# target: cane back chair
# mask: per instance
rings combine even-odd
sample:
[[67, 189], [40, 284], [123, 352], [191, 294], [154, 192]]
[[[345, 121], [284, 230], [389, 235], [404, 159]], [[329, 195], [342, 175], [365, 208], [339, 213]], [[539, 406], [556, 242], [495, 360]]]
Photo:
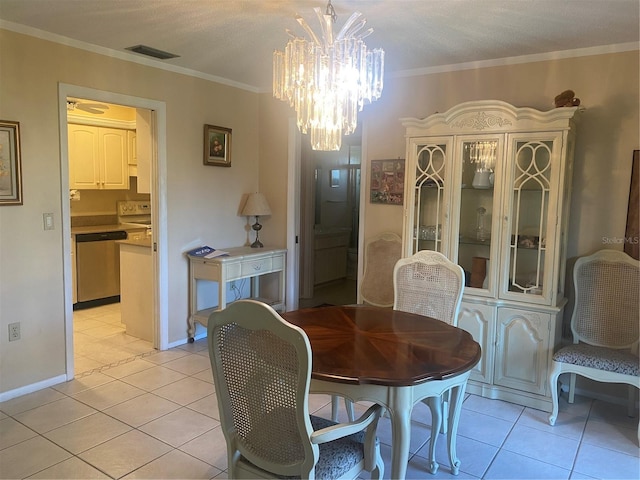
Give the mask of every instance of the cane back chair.
[[371, 407], [357, 420], [348, 424], [337, 424], [319, 417], [309, 415], [308, 400], [311, 372], [311, 349], [308, 338], [302, 329], [288, 323], [267, 304], [251, 300], [241, 300], [233, 303], [223, 310], [212, 313], [208, 321], [208, 344], [223, 433], [227, 444], [229, 478], [271, 478], [287, 476], [314, 479], [356, 478], [364, 471], [371, 472], [373, 478], [381, 478], [384, 467], [375, 430], [382, 408], [376, 405]]
[[[574, 402], [576, 374], [601, 382], [629, 384], [629, 416], [633, 416], [635, 411], [635, 394], [640, 385], [638, 348], [639, 336], [639, 323], [640, 263], [621, 251], [613, 250], [601, 250], [591, 255], [576, 260], [573, 272], [575, 295], [574, 309], [571, 319], [571, 328], [574, 343], [558, 350], [553, 356], [549, 377], [549, 383], [552, 396], [552, 411], [548, 422], [554, 426], [558, 415], [558, 377], [564, 373], [570, 373], [569, 404]], [[638, 430], [638, 439], [640, 444], [640, 424]]]

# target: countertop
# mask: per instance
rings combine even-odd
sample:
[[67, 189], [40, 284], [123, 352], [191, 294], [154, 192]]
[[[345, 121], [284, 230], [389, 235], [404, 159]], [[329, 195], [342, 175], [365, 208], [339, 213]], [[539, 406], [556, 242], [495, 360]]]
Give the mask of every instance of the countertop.
[[152, 237], [148, 236], [147, 237], [140, 239], [135, 239], [117, 240], [116, 243], [122, 245], [128, 245], [149, 248], [151, 248], [152, 244], [151, 238]]
[[106, 225], [101, 225], [81, 226], [71, 227], [71, 235], [80, 234], [91, 233], [106, 232], [119, 231], [123, 230], [128, 232], [133, 231], [143, 231], [147, 228], [138, 226], [133, 226], [130, 224], [110, 224]]

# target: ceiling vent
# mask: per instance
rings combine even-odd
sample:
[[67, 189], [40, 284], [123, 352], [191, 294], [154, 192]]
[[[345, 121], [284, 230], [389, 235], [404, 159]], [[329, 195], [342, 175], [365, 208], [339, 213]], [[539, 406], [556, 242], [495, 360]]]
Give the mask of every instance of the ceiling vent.
[[137, 45], [135, 46], [128, 47], [125, 49], [133, 52], [152, 57], [158, 59], [164, 60], [172, 58], [176, 58], [180, 56], [160, 50], [148, 46], [142, 45]]

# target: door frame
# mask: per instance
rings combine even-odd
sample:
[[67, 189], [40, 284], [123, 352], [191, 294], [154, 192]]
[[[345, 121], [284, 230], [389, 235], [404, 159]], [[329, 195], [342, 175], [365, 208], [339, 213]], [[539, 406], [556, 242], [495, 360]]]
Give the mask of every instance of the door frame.
[[71, 220], [69, 199], [66, 193], [69, 189], [69, 174], [67, 116], [67, 97], [78, 97], [153, 111], [155, 118], [155, 147], [151, 163], [151, 193], [153, 235], [152, 239], [154, 316], [153, 337], [154, 347], [163, 350], [168, 349], [168, 260], [165, 246], [167, 242], [166, 168], [166, 103], [160, 101], [116, 93], [64, 83], [58, 83], [60, 145], [61, 199], [61, 226], [62, 232], [65, 329], [66, 365], [67, 380], [74, 379], [73, 316], [71, 250]]
[[[288, 166], [287, 213], [287, 251], [286, 311], [297, 310], [299, 306], [301, 250], [299, 240], [301, 234], [302, 222], [301, 218], [304, 212], [301, 211], [301, 144], [303, 140], [294, 117], [290, 117], [288, 128]], [[368, 184], [369, 179], [368, 172], [368, 163], [366, 159], [366, 147], [367, 129], [363, 122], [361, 137], [360, 191], [358, 237], [357, 288], [357, 302], [361, 304], [360, 286], [363, 274], [363, 260], [365, 203], [367, 196], [367, 189], [363, 187]]]

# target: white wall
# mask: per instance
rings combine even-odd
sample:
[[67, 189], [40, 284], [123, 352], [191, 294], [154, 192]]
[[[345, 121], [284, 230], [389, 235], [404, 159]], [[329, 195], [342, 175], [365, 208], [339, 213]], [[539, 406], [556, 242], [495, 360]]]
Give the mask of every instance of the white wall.
[[[203, 243], [222, 248], [244, 244], [246, 219], [237, 215], [242, 194], [257, 190], [259, 153], [258, 95], [202, 79], [147, 67], [0, 29], [0, 118], [20, 122], [24, 205], [18, 206], [0, 206], [0, 394], [55, 379], [65, 375], [65, 349], [63, 265], [64, 261], [61, 224], [62, 202], [68, 201], [68, 189], [61, 185], [61, 162], [58, 111], [58, 84], [63, 83], [159, 101], [166, 103], [167, 153], [166, 203], [167, 207], [167, 251], [169, 344], [186, 340], [188, 308], [188, 266], [183, 251]], [[212, 124], [232, 128], [232, 168], [203, 166], [203, 124]], [[8, 323], [21, 321], [22, 339], [8, 343]], [[42, 215], [45, 211], [54, 213], [55, 230], [44, 232]]]

